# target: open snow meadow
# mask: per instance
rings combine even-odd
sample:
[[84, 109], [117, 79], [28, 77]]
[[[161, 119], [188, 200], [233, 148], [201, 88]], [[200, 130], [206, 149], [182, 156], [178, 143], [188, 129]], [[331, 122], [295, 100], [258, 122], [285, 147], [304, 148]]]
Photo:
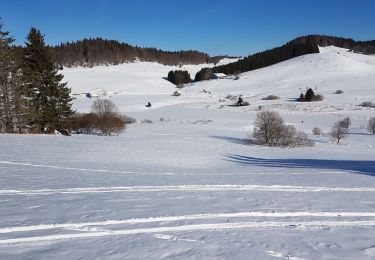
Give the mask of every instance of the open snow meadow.
[[[301, 56], [272, 66], [240, 74], [238, 79], [231, 77], [189, 84], [180, 89], [164, 79], [170, 70], [181, 69], [156, 63], [137, 62], [113, 66], [99, 66], [91, 68], [65, 68], [61, 71], [74, 96], [73, 107], [80, 112], [88, 112], [95, 97], [109, 98], [127, 115], [137, 119], [137, 123], [128, 125], [126, 131], [117, 136], [73, 135], [69, 137], [54, 135], [0, 135], [0, 259], [276, 259], [375, 259], [375, 137], [365, 129], [368, 119], [375, 116], [375, 109], [359, 106], [362, 102], [375, 101], [375, 56], [358, 54], [336, 47], [320, 47], [320, 53]], [[313, 147], [281, 148], [259, 146], [250, 141], [256, 115], [261, 110], [278, 111], [287, 123], [306, 133], [314, 143]], [[338, 144], [329, 140], [328, 133], [334, 123], [348, 116], [352, 122], [347, 136]], [[295, 102], [297, 97], [311, 87], [315, 92], [324, 96], [324, 100], [317, 102]], [[242, 107], [231, 106], [240, 94], [251, 105]], [[181, 67], [194, 75], [205, 65], [186, 65]], [[324, 134], [314, 136], [311, 130], [318, 126]], [[280, 100], [261, 100], [268, 95], [278, 95]], [[177, 89], [182, 96], [171, 96]], [[147, 102], [152, 102], [152, 108], [145, 108]], [[234, 60], [226, 59], [221, 63], [228, 63]], [[146, 119], [154, 123], [140, 123]], [[342, 89], [342, 95], [333, 93]], [[85, 97], [90, 92], [92, 99]]]

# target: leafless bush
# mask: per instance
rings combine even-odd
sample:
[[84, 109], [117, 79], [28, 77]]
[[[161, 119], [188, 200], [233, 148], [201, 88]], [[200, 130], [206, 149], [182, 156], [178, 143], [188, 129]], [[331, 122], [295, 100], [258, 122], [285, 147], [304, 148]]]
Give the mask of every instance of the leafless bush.
[[281, 98], [275, 95], [269, 95], [261, 99], [264, 100], [276, 100]]
[[336, 94], [342, 94], [345, 92], [342, 90], [337, 90], [333, 93]]
[[346, 128], [344, 129], [348, 130], [351, 124], [351, 121], [349, 117], [347, 117], [342, 120], [337, 123], [339, 123], [341, 127]]
[[366, 102], [362, 102], [359, 106], [370, 108], [375, 108], [375, 103], [374, 103], [370, 101], [364, 101]]
[[345, 137], [347, 134], [347, 129], [343, 128], [339, 121], [338, 123], [335, 123], [331, 130], [329, 134], [332, 141], [336, 141], [338, 145], [341, 139], [345, 138]]
[[126, 126], [128, 124], [132, 124], [137, 122], [138, 121], [134, 118], [124, 115], [123, 114], [123, 118], [125, 121]]
[[255, 128], [253, 134], [253, 136], [256, 140], [258, 144], [272, 146], [291, 146], [312, 145], [312, 142], [308, 141], [307, 135], [301, 132], [297, 132], [295, 126], [289, 126], [285, 125], [283, 120], [280, 115], [276, 112], [268, 111], [262, 111], [257, 113], [257, 116], [255, 122]]
[[98, 119], [97, 115], [94, 113], [85, 113], [81, 114], [76, 114], [75, 117], [75, 129], [78, 133], [87, 134], [93, 134], [94, 131], [97, 125]]
[[145, 119], [140, 122], [143, 124], [152, 124], [153, 122], [153, 121], [149, 119]]
[[107, 99], [99, 99], [94, 101], [92, 105], [91, 110], [97, 117], [97, 123], [96, 125], [103, 135], [109, 135], [113, 133], [119, 134], [121, 132], [125, 129], [126, 122], [126, 118], [118, 112], [118, 107], [111, 101]]
[[320, 128], [316, 127], [315, 126], [312, 130], [313, 135], [316, 135], [317, 136], [322, 134], [322, 132]]
[[369, 119], [367, 125], [367, 130], [374, 135], [375, 135], [375, 117], [373, 117]]
[[295, 146], [312, 146], [314, 145], [313, 141], [309, 139], [307, 134], [301, 131], [300, 131], [298, 132], [297, 132], [294, 138], [294, 142]]

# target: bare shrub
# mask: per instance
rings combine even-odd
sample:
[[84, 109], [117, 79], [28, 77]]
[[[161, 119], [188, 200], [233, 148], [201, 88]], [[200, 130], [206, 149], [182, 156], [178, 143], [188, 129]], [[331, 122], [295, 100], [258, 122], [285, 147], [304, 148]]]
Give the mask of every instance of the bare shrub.
[[123, 119], [125, 120], [125, 124], [132, 124], [137, 122], [137, 120], [136, 119], [129, 116], [123, 115]]
[[254, 128], [253, 136], [256, 140], [258, 144], [272, 146], [293, 146], [308, 145], [312, 145], [312, 143], [308, 141], [307, 135], [301, 132], [297, 132], [296, 128], [293, 126], [289, 126], [285, 125], [283, 120], [280, 115], [276, 112], [270, 111], [262, 111], [257, 113], [257, 116], [255, 122], [255, 130]]
[[367, 125], [367, 129], [371, 134], [375, 135], [375, 117], [373, 117], [369, 119]]
[[312, 130], [313, 135], [316, 135], [317, 136], [322, 134], [322, 132], [320, 128], [316, 127], [315, 126]]
[[351, 124], [351, 121], [349, 117], [347, 117], [342, 120], [337, 123], [339, 123], [341, 127], [346, 128], [344, 129], [348, 130]]
[[103, 135], [109, 135], [113, 133], [119, 134], [121, 132], [125, 129], [126, 119], [118, 111], [118, 107], [111, 101], [107, 99], [99, 99], [94, 101], [92, 105], [91, 110], [97, 117], [97, 127]]
[[338, 123], [337, 121], [331, 129], [330, 133], [329, 134], [332, 141], [336, 141], [338, 145], [341, 139], [345, 138], [345, 137], [347, 134], [347, 129], [343, 128], [339, 121]]
[[95, 130], [97, 125], [98, 119], [97, 115], [94, 113], [85, 113], [81, 114], [76, 114], [75, 117], [75, 125], [74, 129], [79, 133], [86, 134], [93, 134], [94, 130]]
[[281, 98], [275, 95], [269, 95], [261, 99], [264, 100], [276, 100]]
[[345, 92], [342, 90], [337, 90], [333, 93], [336, 94], [342, 94]]
[[375, 103], [374, 103], [370, 101], [364, 101], [366, 102], [362, 102], [359, 106], [370, 108], [375, 108]]
[[284, 125], [284, 122], [280, 115], [276, 112], [268, 111], [262, 111], [257, 113], [255, 124], [255, 128], [252, 136], [256, 139], [259, 144], [268, 145], [272, 146], [276, 144], [279, 137], [279, 133], [281, 132]]
[[140, 122], [143, 124], [152, 124], [153, 122], [153, 121], [149, 119], [145, 119]]
[[297, 146], [312, 146], [314, 145], [313, 141], [309, 139], [307, 134], [301, 131], [298, 131], [295, 136], [294, 139], [294, 145]]

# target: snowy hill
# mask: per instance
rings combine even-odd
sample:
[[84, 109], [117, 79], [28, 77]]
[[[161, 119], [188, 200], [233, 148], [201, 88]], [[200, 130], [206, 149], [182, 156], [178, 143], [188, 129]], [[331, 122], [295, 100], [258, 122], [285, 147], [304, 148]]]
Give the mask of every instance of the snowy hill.
[[[374, 259], [375, 255], [375, 184], [374, 137], [365, 130], [368, 118], [375, 116], [375, 109], [356, 106], [363, 101], [375, 101], [375, 57], [352, 53], [335, 47], [321, 48], [321, 53], [303, 56], [262, 69], [241, 74], [239, 79], [229, 78], [189, 84], [181, 90], [181, 97], [171, 96], [176, 87], [164, 79], [168, 71], [180, 68], [151, 63], [132, 63], [116, 66], [66, 69], [62, 71], [75, 96], [74, 107], [79, 111], [89, 111], [92, 101], [84, 93], [98, 94], [111, 99], [120, 106], [121, 111], [138, 119], [138, 123], [129, 125], [124, 133], [116, 136], [74, 135], [70, 137], [47, 135], [0, 135], [0, 259], [285, 259]], [[314, 143], [313, 147], [284, 148], [266, 147], [248, 143], [259, 106], [280, 112], [286, 123], [306, 132]], [[345, 116], [350, 116], [352, 122], [347, 136], [338, 144], [329, 140], [328, 133], [332, 125]], [[309, 86], [325, 97], [323, 101], [299, 104], [295, 100]], [[246, 107], [228, 106], [236, 102], [227, 95], [242, 95], [251, 105]], [[193, 75], [203, 66], [182, 66]], [[271, 94], [281, 96], [278, 100], [265, 101], [263, 97]], [[313, 126], [321, 128], [322, 135], [312, 135]], [[153, 124], [140, 123], [144, 119], [151, 119]], [[333, 94], [337, 89], [344, 90], [342, 95]], [[153, 104], [152, 109], [144, 106], [149, 101]]]
[[[206, 101], [212, 103], [228, 95], [243, 95], [250, 101], [251, 105], [256, 107], [262, 105], [279, 108], [285, 108], [285, 105], [291, 109], [295, 110], [308, 108], [313, 110], [320, 109], [328, 104], [336, 110], [348, 109], [358, 109], [357, 105], [364, 101], [373, 100], [375, 96], [375, 88], [373, 84], [375, 77], [375, 56], [363, 55], [350, 52], [345, 49], [330, 46], [319, 49], [321, 53], [302, 56], [265, 68], [241, 74], [239, 81], [232, 78], [214, 80], [190, 84], [182, 89], [183, 96], [178, 99], [169, 95], [177, 88], [164, 79], [169, 71], [179, 69], [188, 70], [192, 77], [203, 65], [196, 66], [191, 65], [180, 68], [167, 66], [155, 63], [133, 63], [114, 66], [87, 68], [64, 69], [62, 72], [72, 89], [73, 93], [104, 91], [118, 103], [123, 111], [129, 112], [143, 109], [143, 105], [146, 101], [150, 101], [157, 107], [179, 103]], [[296, 104], [293, 100], [298, 97], [301, 92], [305, 92], [308, 87], [325, 97], [324, 101], [308, 104]], [[88, 111], [91, 101], [80, 98], [75, 101], [75, 107], [79, 110]], [[281, 100], [264, 102], [261, 98], [270, 94], [279, 96]], [[200, 93], [204, 90], [211, 91], [211, 96], [204, 96]], [[337, 90], [344, 90], [344, 95], [332, 94]], [[231, 62], [233, 60], [225, 59], [223, 63]]]

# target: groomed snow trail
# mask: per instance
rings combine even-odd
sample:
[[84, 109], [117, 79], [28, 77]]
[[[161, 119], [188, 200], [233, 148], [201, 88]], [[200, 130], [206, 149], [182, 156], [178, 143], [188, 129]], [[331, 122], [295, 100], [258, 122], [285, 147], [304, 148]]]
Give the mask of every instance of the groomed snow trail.
[[375, 217], [375, 212], [344, 212], [340, 211], [334, 212], [305, 211], [297, 212], [269, 211], [271, 212], [263, 211], [256, 211], [252, 212], [246, 212], [224, 213], [200, 214], [173, 216], [162, 216], [142, 218], [138, 218], [115, 220], [108, 220], [91, 222], [46, 224], [14, 227], [8, 227], [0, 228], [0, 233], [6, 233], [30, 231], [53, 229], [58, 229], [81, 228], [91, 226], [101, 226], [127, 224], [136, 224], [160, 222], [168, 222], [192, 220], [203, 220], [218, 219], [225, 218], [223, 219], [253, 217], [280, 218], [303, 217], [318, 217], [333, 218], [364, 217]]
[[0, 245], [7, 245], [27, 243], [35, 243], [49, 241], [54, 241], [71, 239], [92, 238], [125, 235], [131, 235], [152, 233], [175, 232], [203, 231], [208, 230], [216, 231], [225, 230], [252, 229], [268, 229], [277, 228], [286, 229], [295, 228], [303, 230], [309, 228], [346, 227], [375, 227], [375, 220], [371, 221], [325, 221], [289, 222], [248, 222], [226, 223], [204, 224], [184, 225], [164, 227], [142, 228], [137, 229], [115, 230], [95, 232], [76, 233], [70, 234], [53, 235], [13, 238], [0, 240]]
[[10, 196], [17, 195], [23, 195], [27, 196], [40, 195], [67, 194], [103, 193], [134, 192], [163, 192], [167, 191], [184, 192], [214, 192], [237, 191], [258, 191], [281, 192], [375, 192], [375, 188], [369, 187], [326, 187], [304, 186], [274, 185], [232, 185], [177, 185], [155, 186], [130, 186], [108, 187], [71, 188], [61, 189], [37, 189], [33, 190], [21, 189], [9, 189], [0, 190], [0, 195], [6, 195]]

